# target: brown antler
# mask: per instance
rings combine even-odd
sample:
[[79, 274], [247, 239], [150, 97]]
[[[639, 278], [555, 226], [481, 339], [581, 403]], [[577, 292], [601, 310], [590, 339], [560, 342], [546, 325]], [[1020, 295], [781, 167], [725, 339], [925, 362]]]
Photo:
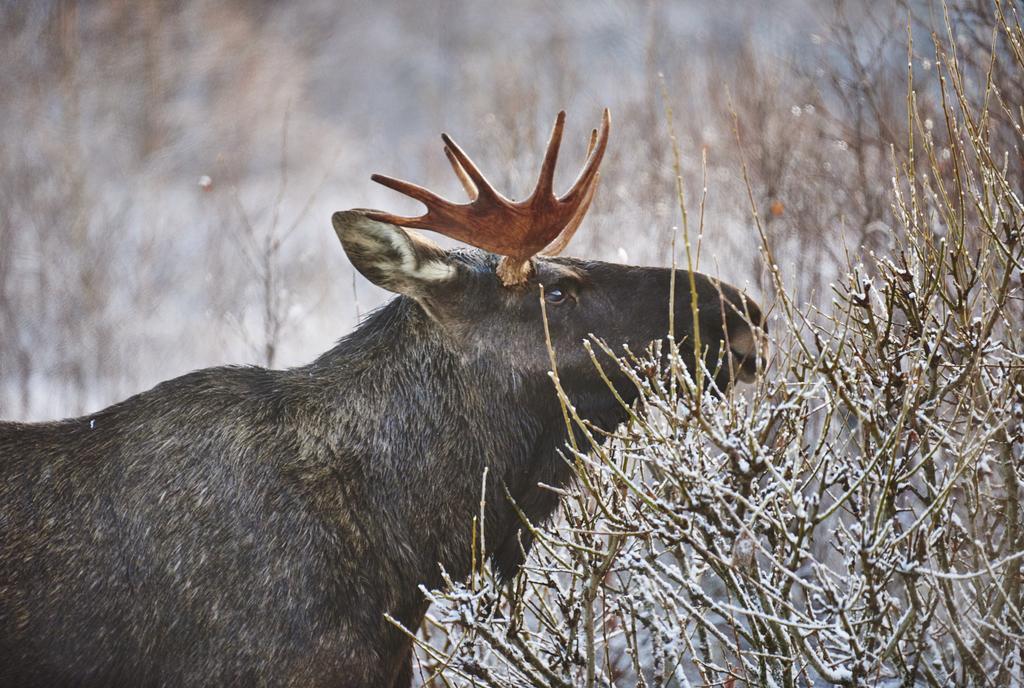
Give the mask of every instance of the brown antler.
[[375, 211], [366, 214], [373, 219], [403, 226], [431, 230], [503, 256], [498, 268], [499, 277], [505, 285], [523, 284], [529, 276], [531, 258], [539, 253], [554, 255], [564, 249], [581, 222], [592, 200], [599, 177], [598, 170], [606, 148], [610, 126], [610, 112], [605, 108], [600, 131], [591, 132], [587, 161], [572, 187], [560, 198], [553, 193], [553, 177], [565, 120], [565, 112], [558, 113], [545, 155], [536, 187], [528, 199], [521, 202], [511, 201], [497, 192], [471, 160], [447, 134], [442, 134], [446, 155], [470, 198], [467, 204], [452, 203], [415, 184], [376, 174], [371, 179], [423, 203], [428, 211], [419, 217], [402, 217]]

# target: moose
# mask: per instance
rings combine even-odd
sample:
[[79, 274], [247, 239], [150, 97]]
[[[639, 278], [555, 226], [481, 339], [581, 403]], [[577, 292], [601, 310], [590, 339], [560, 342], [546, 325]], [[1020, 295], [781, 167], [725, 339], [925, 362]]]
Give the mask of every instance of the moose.
[[[404, 218], [374, 210], [335, 212], [332, 224], [353, 267], [374, 284], [397, 294], [323, 355], [305, 366], [282, 370], [233, 365], [191, 372], [88, 416], [45, 423], [0, 423], [0, 686], [409, 686], [413, 678], [411, 640], [386, 617], [416, 629], [427, 611], [420, 586], [443, 586], [442, 567], [454, 580], [470, 575], [473, 546], [472, 519], [485, 501], [485, 556], [499, 576], [514, 577], [531, 545], [522, 517], [541, 523], [558, 508], [557, 493], [540, 485], [567, 486], [572, 474], [562, 452], [570, 436], [551, 377], [545, 318], [562, 386], [581, 419], [609, 432], [624, 420], [640, 393], [623, 372], [603, 382], [581, 343], [590, 336], [633, 351], [667, 336], [673, 284], [675, 332], [691, 367], [703, 360], [719, 389], [757, 375], [763, 317], [757, 305], [738, 290], [707, 276], [557, 256], [579, 226], [595, 194], [611, 125], [606, 109], [599, 130], [591, 133], [586, 164], [568, 192], [556, 197], [552, 182], [566, 116], [558, 114], [533, 195], [516, 203], [499, 194], [455, 141], [443, 135], [446, 155], [471, 200], [454, 204], [415, 184], [375, 174], [372, 179], [423, 203], [426, 214]], [[429, 230], [469, 244], [471, 248], [443, 249], [415, 230]], [[699, 330], [703, 351], [688, 344]], [[691, 284], [696, 288], [697, 319], [691, 306]]]

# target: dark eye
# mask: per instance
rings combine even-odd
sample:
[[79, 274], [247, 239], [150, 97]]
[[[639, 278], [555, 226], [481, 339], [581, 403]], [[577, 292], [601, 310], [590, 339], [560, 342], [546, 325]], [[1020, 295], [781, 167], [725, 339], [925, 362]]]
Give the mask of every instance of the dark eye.
[[565, 301], [567, 297], [567, 291], [561, 288], [554, 287], [545, 291], [544, 296], [546, 301], [551, 304], [559, 304]]

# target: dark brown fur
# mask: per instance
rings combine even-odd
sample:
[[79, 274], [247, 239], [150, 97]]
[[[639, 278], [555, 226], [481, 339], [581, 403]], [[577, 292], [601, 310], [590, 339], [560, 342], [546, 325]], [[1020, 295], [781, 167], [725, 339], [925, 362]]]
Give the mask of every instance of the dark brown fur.
[[[456, 579], [470, 571], [471, 519], [478, 509], [483, 471], [488, 468], [486, 531], [493, 566], [510, 577], [521, 562], [518, 522], [504, 495], [506, 486], [532, 518], [542, 521], [557, 505], [550, 492], [536, 489], [536, 483], [566, 484], [570, 474], [556, 452], [568, 438], [547, 371], [537, 284], [572, 291], [573, 298], [547, 308], [563, 381], [583, 415], [608, 428], [623, 420], [621, 409], [596, 376], [579, 342], [589, 333], [636, 349], [667, 332], [668, 271], [562, 259], [538, 260], [533, 278], [524, 289], [503, 288], [494, 276], [496, 257], [479, 251], [445, 252], [388, 224], [373, 227], [379, 242], [368, 241], [357, 213], [336, 216], [336, 227], [356, 267], [380, 284], [402, 293], [314, 363], [286, 371], [227, 366], [190, 373], [87, 417], [41, 424], [0, 423], [0, 686], [222, 685], [369, 686], [409, 685], [410, 643], [384, 619], [385, 612], [416, 628], [426, 610], [418, 585], [439, 586], [439, 562]], [[712, 349], [747, 328], [734, 307], [762, 316], [733, 289], [698, 275], [704, 337]], [[692, 330], [686, 274], [679, 273], [676, 321], [681, 336]], [[439, 260], [452, 271], [445, 280], [422, 280], [412, 267]], [[748, 371], [754, 363], [746, 350], [734, 362]]]

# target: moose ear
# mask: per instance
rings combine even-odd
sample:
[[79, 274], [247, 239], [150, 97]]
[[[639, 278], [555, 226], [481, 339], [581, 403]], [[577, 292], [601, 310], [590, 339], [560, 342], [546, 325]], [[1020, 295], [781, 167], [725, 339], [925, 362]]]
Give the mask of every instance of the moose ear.
[[395, 225], [370, 219], [360, 209], [333, 213], [332, 223], [345, 251], [355, 268], [365, 277], [382, 288], [414, 297], [425, 295], [430, 288], [453, 279], [457, 273], [456, 267], [450, 261], [445, 251], [432, 242], [420, 236], [410, 233]]

